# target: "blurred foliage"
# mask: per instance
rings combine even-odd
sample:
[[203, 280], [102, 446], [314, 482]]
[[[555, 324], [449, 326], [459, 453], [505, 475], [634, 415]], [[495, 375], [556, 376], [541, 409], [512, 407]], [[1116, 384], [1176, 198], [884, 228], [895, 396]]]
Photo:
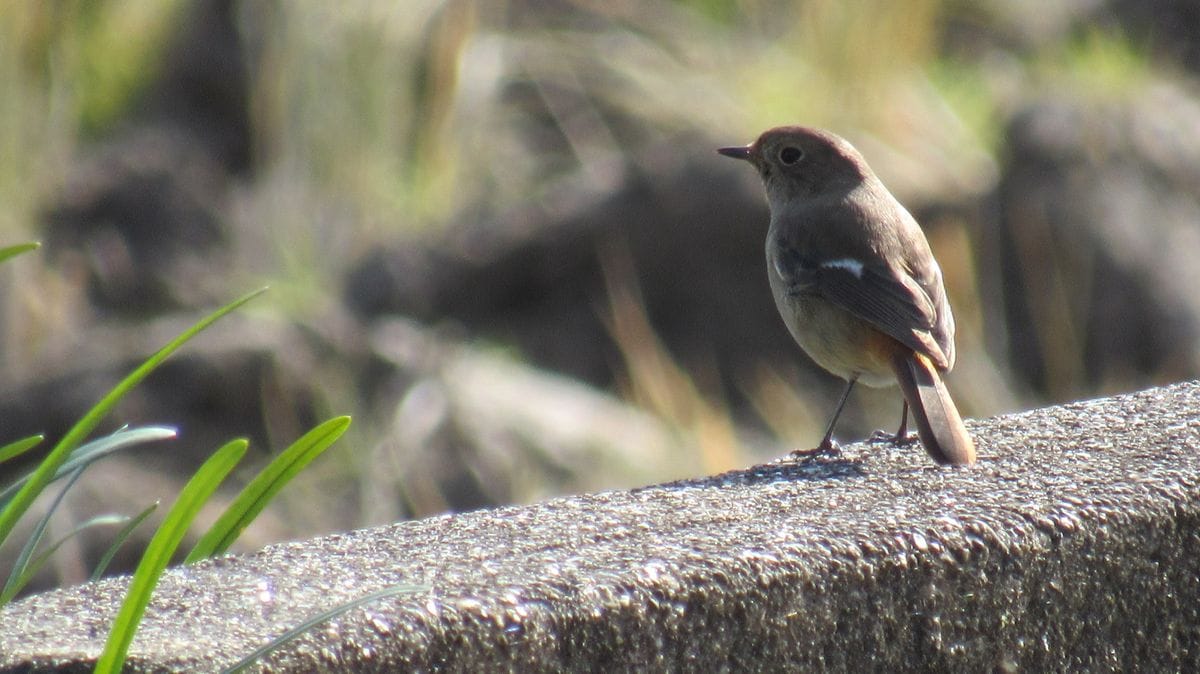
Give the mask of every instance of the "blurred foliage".
[[11, 0], [4, 3], [0, 23], [0, 204], [0, 235], [10, 241], [27, 236], [32, 229], [31, 220], [39, 200], [58, 179], [77, 132], [76, 120], [62, 113], [62, 102], [71, 95], [71, 87], [55, 82], [47, 62], [39, 63], [31, 54], [41, 3], [27, 3]]
[[1147, 45], [1139, 44], [1115, 30], [1091, 28], [1062, 43], [1057, 43], [1043, 50], [1033, 64], [1034, 70], [1048, 85], [1067, 85], [1076, 95], [1127, 98], [1132, 90], [1150, 82], [1154, 69]]
[[72, 78], [76, 87], [78, 124], [83, 135], [95, 136], [110, 128], [127, 112], [132, 101], [158, 73], [167, 42], [178, 24], [186, 3], [182, 0], [94, 0], [89, 2], [27, 3], [38, 15], [36, 19], [38, 26], [30, 45], [33, 58], [40, 67], [60, 71]]
[[60, 181], [77, 138], [99, 135], [128, 113], [131, 102], [155, 75], [168, 37], [176, 26], [184, 0], [96, 0], [84, 2], [27, 2], [4, 0], [0, 4], [0, 197], [7, 206], [0, 214], [0, 234], [26, 233], [40, 199]]
[[750, 459], [746, 446], [740, 442], [731, 410], [727, 406], [708, 399], [712, 394], [702, 390], [697, 378], [679, 365], [655, 333], [646, 314], [644, 303], [632, 281], [635, 275], [627, 255], [608, 254], [604, 260], [609, 306], [606, 318], [606, 325], [624, 360], [626, 376], [621, 386], [624, 396], [636, 405], [653, 413], [683, 437], [685, 446], [694, 447], [699, 459], [699, 467], [707, 475], [735, 469]]
[[[686, 0], [646, 3], [560, 2], [536, 10], [519, 3], [480, 3], [469, 0], [363, 0], [349, 4], [244, 2], [240, 10], [246, 30], [256, 35], [259, 64], [252, 87], [254, 123], [260, 162], [290, 186], [268, 208], [280, 225], [310, 211], [297, 193], [316, 189], [315, 199], [354, 209], [349, 218], [371, 232], [436, 225], [457, 209], [476, 208], [484, 196], [494, 209], [531, 197], [527, 188], [573, 164], [586, 171], [635, 147], [646, 135], [692, 126], [741, 138], [769, 126], [801, 119], [903, 144], [908, 137], [990, 147], [997, 134], [996, 108], [1004, 103], [987, 59], [968, 60], [943, 53], [945, 25], [965, 14], [986, 22], [991, 4], [924, 0], [889, 2]], [[41, 195], [58, 183], [76, 139], [108, 128], [124, 115], [161, 63], [163, 51], [186, 2], [126, 1], [3, 4], [0, 124], [4, 129], [0, 181], [6, 195]], [[1085, 86], [1119, 89], [1148, 68], [1145, 48], [1097, 29], [1065, 44], [1057, 42], [1029, 54], [1031, 70], [1084, 81]], [[33, 211], [19, 208], [0, 229], [27, 224]], [[31, 170], [29, 159], [43, 161], [58, 157], [47, 173]], [[966, 137], [944, 131], [964, 121], [972, 132]], [[532, 128], [544, 114], [551, 128]], [[561, 137], [529, 137], [551, 131]]]

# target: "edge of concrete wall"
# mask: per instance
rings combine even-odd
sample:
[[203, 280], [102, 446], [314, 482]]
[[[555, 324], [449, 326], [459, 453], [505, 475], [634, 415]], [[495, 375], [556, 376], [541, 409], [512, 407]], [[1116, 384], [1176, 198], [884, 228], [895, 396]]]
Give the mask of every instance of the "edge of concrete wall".
[[[852, 444], [840, 458], [780, 461], [712, 477], [430, 519], [269, 547], [253, 555], [221, 558], [166, 573], [132, 647], [129, 671], [211, 671], [227, 666], [310, 615], [394, 584], [428, 585], [430, 590], [379, 600], [313, 630], [260, 664], [268, 671], [750, 671], [828, 669], [905, 671], [1174, 670], [1195, 668], [1200, 659], [1200, 383], [1184, 384], [968, 423], [981, 457], [973, 468], [938, 468], [916, 447]], [[128, 580], [117, 578], [31, 597], [0, 610], [0, 672], [89, 671]]]

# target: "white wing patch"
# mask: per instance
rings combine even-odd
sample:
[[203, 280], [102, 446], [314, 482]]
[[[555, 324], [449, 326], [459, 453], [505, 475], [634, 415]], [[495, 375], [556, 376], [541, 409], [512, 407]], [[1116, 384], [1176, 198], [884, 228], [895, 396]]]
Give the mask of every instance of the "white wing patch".
[[837, 268], [848, 271], [853, 274], [856, 278], [861, 279], [863, 275], [864, 268], [862, 262], [851, 258], [844, 258], [822, 262], [820, 267]]

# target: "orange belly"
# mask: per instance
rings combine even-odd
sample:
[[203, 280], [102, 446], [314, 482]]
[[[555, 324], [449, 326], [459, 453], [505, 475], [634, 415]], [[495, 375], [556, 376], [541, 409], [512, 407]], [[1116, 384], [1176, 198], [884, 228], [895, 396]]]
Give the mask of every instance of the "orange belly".
[[891, 364], [891, 356], [896, 350], [906, 348], [893, 338], [881, 332], [865, 321], [823, 299], [811, 296], [789, 297], [785, 295], [778, 304], [779, 311], [793, 337], [806, 353], [819, 365], [828, 371], [844, 379], [857, 376], [859, 381], [869, 386], [878, 387], [893, 385], [896, 381]]

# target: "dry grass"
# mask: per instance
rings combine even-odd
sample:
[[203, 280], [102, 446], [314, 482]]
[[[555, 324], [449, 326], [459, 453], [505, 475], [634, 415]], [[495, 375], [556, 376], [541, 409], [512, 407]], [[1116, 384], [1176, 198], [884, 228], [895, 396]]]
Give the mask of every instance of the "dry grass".
[[612, 245], [602, 257], [609, 305], [605, 323], [624, 360], [625, 380], [621, 386], [627, 399], [658, 416], [685, 438], [682, 445], [695, 447], [700, 460], [700, 469], [709, 474], [723, 472], [745, 464], [750, 453], [739, 441], [730, 409], [701, 391], [691, 374], [677, 364], [668, 350], [653, 331], [638, 290], [629, 255]]

